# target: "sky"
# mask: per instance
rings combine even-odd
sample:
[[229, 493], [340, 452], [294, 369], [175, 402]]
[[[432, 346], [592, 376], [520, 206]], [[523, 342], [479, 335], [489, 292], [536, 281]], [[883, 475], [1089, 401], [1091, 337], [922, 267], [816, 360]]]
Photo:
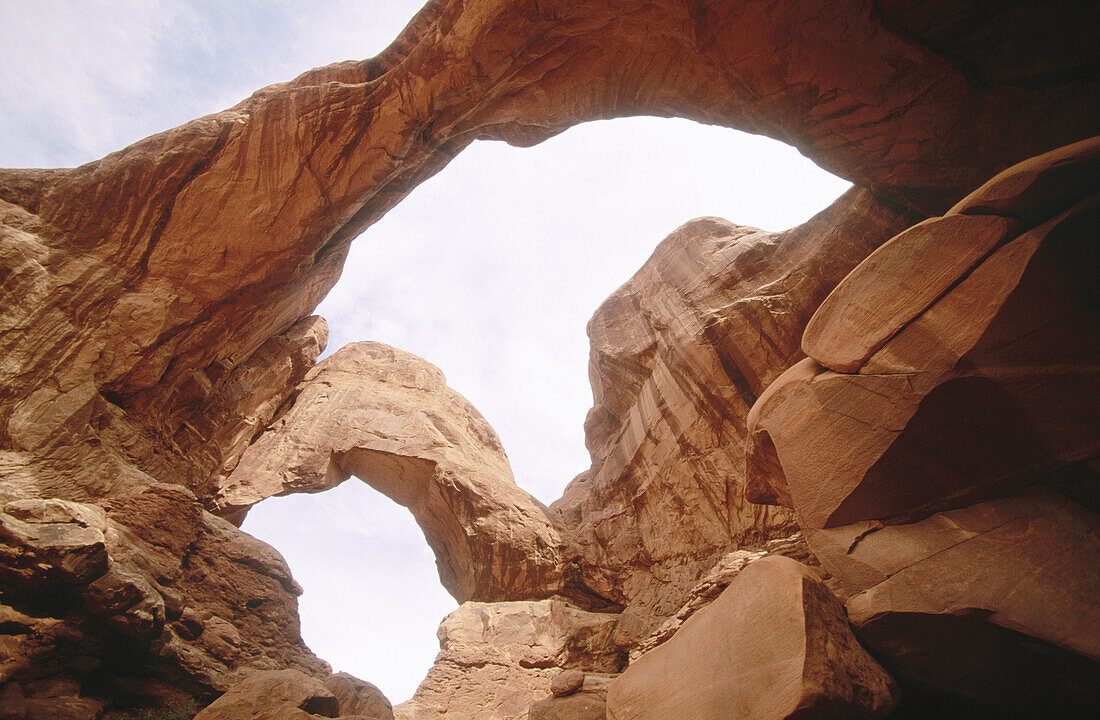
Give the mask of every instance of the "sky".
[[[663, 237], [694, 216], [717, 215], [738, 223], [778, 231], [805, 221], [849, 187], [778, 141], [680, 120], [634, 118], [585, 124], [527, 150], [489, 142], [475, 143], [355, 241], [340, 282], [316, 311], [330, 322], [329, 354], [350, 341], [377, 340], [414, 353], [441, 367], [451, 386], [466, 396], [498, 430], [520, 486], [548, 505], [589, 462], [583, 439], [583, 420], [592, 400], [588, 379], [585, 325], [597, 306], [640, 267]], [[390, 42], [421, 5], [417, 0], [0, 0], [0, 167], [69, 167], [90, 161], [147, 136], [236, 103], [264, 85], [290, 79], [313, 66], [373, 56]], [[304, 639], [314, 652], [340, 669], [377, 684], [395, 704], [409, 698], [438, 651], [435, 627], [457, 604], [440, 586], [430, 550], [410, 513], [354, 478], [328, 493], [267, 499], [252, 510], [242, 528], [281, 551], [305, 592], [299, 602]]]

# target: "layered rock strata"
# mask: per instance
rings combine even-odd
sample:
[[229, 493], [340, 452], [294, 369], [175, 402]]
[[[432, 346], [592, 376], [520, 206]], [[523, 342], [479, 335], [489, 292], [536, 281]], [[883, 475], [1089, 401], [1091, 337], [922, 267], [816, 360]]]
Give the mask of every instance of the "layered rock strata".
[[[187, 417], [204, 411], [212, 394], [233, 389], [229, 375], [266, 342], [307, 315], [336, 280], [350, 240], [478, 137], [529, 145], [585, 120], [642, 114], [683, 117], [763, 133], [792, 143], [818, 163], [880, 194], [927, 212], [941, 209], [999, 169], [1036, 153], [1094, 133], [1099, 111], [1086, 100], [1097, 79], [1088, 73], [1090, 2], [1052, 15], [1025, 3], [1010, 3], [992, 14], [1013, 41], [1038, 25], [1057, 35], [1028, 37], [1029, 53], [993, 52], [976, 27], [940, 20], [936, 8], [855, 1], [840, 8], [819, 0], [789, 0], [766, 10], [733, 0], [698, 5], [671, 0], [585, 3], [483, 0], [473, 3], [432, 0], [387, 50], [372, 60], [335, 64], [260, 91], [233, 108], [157, 135], [79, 169], [0, 172], [3, 256], [15, 273], [4, 288], [0, 428], [12, 467], [55, 467], [57, 497], [103, 496], [103, 476], [124, 476], [131, 485], [172, 477], [195, 489], [217, 468], [191, 467], [197, 444]], [[11, 418], [41, 404], [45, 392], [55, 397], [59, 412], [28, 437], [12, 431]], [[978, 10], [952, 7], [955, 18]], [[79, 462], [99, 453], [102, 464]]]
[[644, 267], [599, 308], [587, 327], [592, 346], [589, 372], [596, 401], [586, 420], [586, 442], [592, 456], [592, 468], [569, 485], [562, 499], [552, 505], [571, 528], [581, 551], [585, 584], [626, 607], [622, 641], [637, 641], [680, 607], [700, 576], [734, 548], [790, 534], [795, 527], [791, 514], [748, 502], [744, 470], [745, 419], [754, 401], [780, 372], [801, 357], [799, 342], [808, 319], [834, 286], [874, 248], [910, 223], [905, 214], [865, 190], [853, 189], [805, 224], [779, 234], [736, 225], [715, 217], [689, 222], [662, 241]]
[[1013, 717], [1069, 716], [1095, 706], [1098, 697], [1080, 679], [1096, 672], [1100, 585], [1097, 532], [1100, 383], [1100, 302], [1093, 279], [1100, 141], [1093, 138], [1006, 170], [957, 204], [947, 215], [918, 224], [889, 241], [852, 272], [823, 304], [808, 326], [802, 345], [810, 357], [779, 377], [749, 415], [749, 471], [759, 498], [792, 506], [812, 549], [851, 592], [849, 614], [863, 634], [907, 679], [958, 694]]

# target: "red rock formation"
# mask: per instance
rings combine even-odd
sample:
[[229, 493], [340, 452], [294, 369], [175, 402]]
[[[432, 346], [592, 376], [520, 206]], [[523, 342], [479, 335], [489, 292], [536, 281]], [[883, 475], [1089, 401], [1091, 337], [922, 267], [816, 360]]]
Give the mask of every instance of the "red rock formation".
[[572, 527], [581, 551], [586, 585], [628, 607], [621, 632], [624, 642], [641, 639], [683, 604], [690, 589], [720, 557], [743, 543], [757, 543], [793, 532], [792, 516], [752, 504], [745, 498], [744, 459], [745, 417], [760, 392], [800, 355], [799, 342], [807, 320], [836, 283], [881, 242], [907, 224], [905, 216], [866, 191], [852, 190], [810, 221], [789, 231], [770, 233], [712, 218], [691, 221], [664, 240], [642, 269], [597, 310], [587, 329], [592, 342], [590, 369], [596, 403], [586, 420], [586, 440], [593, 459], [592, 469], [574, 482], [553, 506]]
[[848, 625], [842, 605], [809, 569], [789, 558], [773, 557], [756, 561], [739, 574], [715, 602], [689, 619], [674, 637], [633, 664], [610, 686], [607, 708], [608, 720], [642, 720], [678, 717], [706, 720], [739, 717], [767, 720], [789, 718], [884, 718], [896, 704], [896, 689], [888, 675], [857, 642]]
[[[805, 530], [920, 512], [945, 502], [957, 507], [977, 492], [1003, 492], [997, 486], [1036, 482], [1037, 477], [1100, 455], [1095, 429], [1100, 426], [1100, 337], [1097, 333], [1095, 287], [1086, 268], [1092, 253], [1088, 229], [1096, 223], [1097, 206], [1092, 187], [1051, 182], [1061, 189], [1060, 203], [1050, 199], [1046, 183], [1034, 182], [1034, 166], [1052, 164], [1094, 178], [1100, 142], [1093, 139], [1030, 162], [1022, 179], [1011, 169], [966, 199], [947, 216], [923, 222], [892, 239], [852, 272], [821, 307], [808, 326], [802, 346], [811, 356], [768, 387], [750, 416], [753, 463], [776, 496], [789, 496]], [[1031, 228], [1020, 227], [1020, 221], [990, 214], [995, 205], [985, 199], [1010, 193], [1016, 198], [1004, 211], [1034, 218]], [[1039, 201], [1029, 209], [1027, 187], [1038, 186]]]
[[[0, 588], [4, 589], [0, 612], [5, 616], [4, 677], [33, 703], [40, 693], [55, 698], [79, 693], [81, 687], [100, 687], [100, 694], [125, 704], [180, 700], [191, 694], [207, 698], [253, 670], [292, 666], [327, 676], [327, 665], [310, 654], [299, 638], [295, 596], [301, 593], [279, 553], [204, 510], [185, 489], [167, 485], [99, 506], [33, 498], [8, 499], [0, 516]], [[59, 696], [53, 686], [63, 680], [73, 688]]]
[[[710, 220], [689, 225], [676, 239], [700, 253], [694, 261], [666, 247], [593, 323], [598, 402], [590, 423], [594, 470], [559, 506], [577, 530], [578, 546], [545, 538], [555, 572], [515, 573], [478, 564], [531, 557], [530, 538], [457, 564], [455, 586], [492, 588], [529, 597], [560, 589], [575, 601], [628, 605], [616, 636], [629, 644], [678, 609], [700, 574], [740, 539], [764, 539], [785, 515], [747, 507], [743, 482], [758, 498], [791, 503], [807, 530], [917, 512], [925, 515], [1031, 482], [1054, 467], [1063, 490], [1085, 501], [1090, 485], [1074, 478], [1095, 454], [1093, 305], [1080, 227], [1096, 214], [1061, 191], [1088, 183], [1089, 170], [1049, 159], [978, 195], [946, 216], [882, 247], [875, 261], [906, 280], [903, 247], [931, 249], [927, 280], [887, 303], [858, 268], [834, 297], [878, 295], [863, 320], [834, 305], [820, 312], [804, 346], [809, 356], [837, 366], [816, 378], [809, 361], [763, 390], [798, 354], [797, 339], [822, 297], [868, 252], [913, 220], [945, 209], [981, 181], [1015, 162], [1097, 133], [1096, 3], [958, 2], [691, 1], [435, 0], [380, 57], [312, 70], [291, 82], [263, 89], [233, 108], [158, 135], [78, 169], [0, 171], [0, 469], [5, 505], [0, 588], [9, 666], [0, 698], [22, 712], [97, 712], [105, 705], [190, 693], [205, 700], [250, 668], [290, 668], [328, 675], [297, 638], [293, 583], [280, 560], [202, 508], [213, 508], [247, 447], [290, 400], [324, 343], [324, 326], [308, 314], [336, 280], [350, 240], [476, 138], [530, 145], [585, 120], [640, 114], [684, 117], [776, 136], [860, 187], [804, 228], [772, 236]], [[740, 471], [742, 416], [754, 399], [760, 412], [746, 478]], [[778, 400], [790, 395], [832, 423], [783, 422]], [[945, 232], [947, 225], [984, 229], [989, 255]], [[810, 491], [822, 462], [831, 467], [827, 492]], [[650, 317], [640, 323], [626, 311], [638, 292]], [[836, 356], [828, 346], [833, 330], [846, 336]], [[471, 528], [447, 516], [439, 527]]]
[[530, 706], [550, 694], [551, 682], [563, 666], [604, 673], [616, 672], [622, 667], [622, 654], [611, 638], [619, 615], [583, 611], [560, 599], [539, 601], [491, 603], [468, 602], [445, 618], [439, 629], [441, 652], [411, 700], [396, 707], [395, 714], [399, 720], [468, 720], [497, 720], [505, 718], [526, 718]]
[[269, 496], [328, 490], [354, 475], [410, 510], [436, 554], [441, 582], [457, 599], [487, 601], [551, 596], [562, 587], [561, 537], [547, 509], [515, 485], [507, 458], [494, 430], [467, 400], [448, 387], [441, 371], [420, 358], [379, 343], [349, 344], [313, 368], [297, 389], [294, 403], [248, 448], [233, 472], [214, 490], [213, 503], [218, 512], [233, 516]]
[[[195, 720], [240, 720], [247, 717], [253, 720], [310, 720], [321, 717], [351, 720], [393, 720], [393, 714], [386, 699], [363, 702], [362, 695], [341, 684], [346, 679], [336, 675], [325, 683], [294, 670], [256, 672], [232, 688], [210, 705], [195, 716]], [[338, 693], [328, 686], [334, 683], [344, 692]]]
[[1013, 717], [1076, 716], [1100, 701], [1086, 677], [1094, 673], [1100, 652], [1093, 642], [1100, 632], [1095, 459], [1099, 454], [1100, 360], [1093, 234], [1097, 221], [1100, 141], [1093, 138], [1009, 168], [956, 205], [946, 216], [919, 224], [889, 241], [852, 272], [823, 304], [808, 325], [802, 346], [812, 356], [785, 373], [763, 395], [749, 415], [750, 470], [763, 498], [792, 505], [811, 546], [826, 567], [848, 586], [848, 613], [865, 638], [908, 680], [965, 697]]
[[[990, 64], [974, 28], [928, 25], [928, 13], [855, 1], [844, 7], [813, 0], [790, 0], [765, 11], [731, 0], [704, 5], [676, 2], [585, 3], [484, 0], [471, 4], [439, 0], [428, 5], [389, 49], [377, 58], [314, 70], [289, 83], [264, 89], [234, 108], [150, 138], [74, 171], [6, 171], [0, 175], [7, 265], [18, 269], [19, 282], [4, 288], [19, 303], [5, 302], [3, 354], [11, 359], [0, 377], [0, 422], [6, 446], [23, 447], [5, 434], [12, 412], [50, 376], [76, 424], [91, 413], [100, 425], [115, 412], [90, 401], [98, 392], [126, 413], [119, 434], [149, 437], [154, 447], [105, 452], [134, 458], [131, 475], [174, 461], [191, 486], [206, 481], [181, 459], [192, 452], [174, 445], [186, 415], [231, 382], [225, 376], [273, 336], [308, 313], [335, 281], [350, 240], [476, 137], [529, 144], [585, 120], [635, 114], [673, 115], [760, 132], [791, 142], [821, 164], [881, 194], [928, 209], [939, 209], [1009, 163], [1092, 133], [1096, 109], [1082, 100], [1081, 41], [1090, 11], [1040, 18], [1058, 30], [1060, 51], [1050, 59], [1012, 59], [1010, 77], [1040, 83], [1043, 93], [1022, 92], [1004, 77], [974, 79], [946, 58], [961, 49], [980, 72]], [[101, 496], [94, 474], [73, 460], [65, 468], [67, 498], [89, 484]], [[1036, 14], [1017, 2], [1000, 22], [1018, 33]], [[26, 448], [48, 465], [67, 459], [59, 447]], [[49, 436], [71, 448], [73, 436], [58, 421]], [[894, 24], [912, 25], [916, 32], [897, 32]]]

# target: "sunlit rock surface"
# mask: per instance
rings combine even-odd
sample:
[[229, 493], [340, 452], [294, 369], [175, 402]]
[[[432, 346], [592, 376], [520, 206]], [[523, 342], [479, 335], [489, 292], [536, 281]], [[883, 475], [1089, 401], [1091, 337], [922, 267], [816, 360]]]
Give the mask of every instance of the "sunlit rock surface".
[[441, 651], [425, 679], [411, 700], [394, 708], [397, 720], [507, 720], [511, 718], [525, 718], [531, 705], [550, 694], [552, 679], [565, 667], [601, 672], [616, 672], [622, 667], [623, 654], [613, 641], [614, 628], [619, 618], [614, 614], [585, 612], [559, 599], [531, 602], [465, 603], [443, 621], [439, 629]]
[[675, 717], [711, 720], [739, 717], [769, 720], [792, 718], [882, 718], [895, 707], [898, 693], [891, 678], [859, 644], [848, 625], [843, 607], [811, 570], [787, 557], [770, 557], [750, 564], [710, 606], [691, 617], [669, 641], [636, 661], [610, 686], [607, 713], [609, 720], [656, 720]]
[[683, 604], [690, 589], [719, 558], [744, 543], [758, 543], [793, 532], [794, 518], [785, 511], [751, 503], [745, 494], [745, 419], [755, 399], [781, 371], [801, 357], [799, 344], [806, 322], [833, 287], [874, 248], [906, 225], [905, 216], [864, 190], [851, 190], [806, 224], [774, 234], [708, 217], [691, 221], [663, 240], [645, 266], [598, 309], [587, 327], [592, 346], [589, 372], [596, 401], [586, 420], [586, 442], [594, 460], [591, 469], [573, 482], [553, 506], [572, 527], [581, 550], [586, 584], [627, 607], [622, 633], [636, 641]]
[[356, 476], [410, 510], [436, 554], [441, 582], [460, 601], [549, 597], [561, 587], [561, 538], [548, 510], [515, 484], [507, 458], [495, 432], [471, 403], [447, 386], [442, 371], [420, 358], [379, 343], [362, 342], [348, 345], [313, 368], [298, 388], [292, 405], [253, 443], [213, 498], [218, 512], [232, 515], [267, 497], [295, 492], [320, 492]]

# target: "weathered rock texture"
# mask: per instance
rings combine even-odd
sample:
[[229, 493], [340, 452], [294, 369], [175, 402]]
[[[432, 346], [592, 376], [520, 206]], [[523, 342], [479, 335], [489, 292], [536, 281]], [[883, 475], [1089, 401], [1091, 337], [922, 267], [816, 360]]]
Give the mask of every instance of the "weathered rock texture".
[[561, 587], [560, 534], [546, 508], [516, 486], [503, 448], [494, 430], [467, 400], [447, 386], [442, 371], [419, 358], [379, 343], [349, 344], [313, 368], [296, 391], [294, 404], [247, 449], [233, 473], [215, 491], [213, 502], [218, 512], [233, 515], [265, 498], [295, 492], [319, 492], [333, 487], [354, 475], [410, 510], [436, 554], [441, 583], [461, 602], [547, 597]]
[[[280, 558], [208, 511], [238, 519], [251, 503], [276, 492], [327, 487], [339, 476], [361, 471], [410, 506], [434, 544], [444, 580], [457, 596], [533, 600], [625, 612], [600, 622], [616, 659], [683, 606], [701, 575], [741, 542], [762, 542], [800, 522], [808, 536], [867, 521], [915, 525], [936, 514], [1002, 498], [1041, 481], [1095, 510], [1095, 285], [1081, 229], [1096, 221], [1089, 145], [1016, 169], [945, 215], [882, 243], [910, 224], [945, 211], [973, 187], [1011, 164], [1098, 133], [1097, 3], [786, 0], [764, 4], [732, 0], [432, 0], [381, 56], [313, 70], [240, 103], [73, 170], [0, 170], [0, 476], [5, 494], [0, 577], [5, 672], [0, 700], [23, 713], [84, 713], [189, 695], [207, 701], [254, 669], [295, 669], [320, 679], [329, 673], [298, 638], [293, 582]], [[638, 114], [680, 117], [762, 133], [788, 142], [858, 187], [804, 227], [773, 235], [707, 218], [680, 229], [591, 323], [596, 404], [588, 424], [593, 466], [558, 505], [567, 533], [512, 484], [487, 428], [457, 399], [438, 422], [411, 408], [432, 394], [366, 378], [405, 399], [333, 445], [315, 442], [303, 456], [280, 449], [277, 456], [314, 466], [276, 469], [248, 449], [258, 437], [266, 446], [324, 390], [322, 369], [303, 384], [326, 340], [323, 321], [308, 316], [337, 278], [350, 241], [476, 138], [530, 145], [582, 121]], [[535, 699], [519, 679], [574, 663], [555, 650], [536, 662], [451, 663], [446, 649], [418, 695], [418, 712], [521, 717]], [[865, 633], [904, 673], [911, 671], [879, 625], [860, 615]], [[588, 624], [575, 606], [555, 638]], [[462, 692], [495, 681], [488, 705]], [[745, 413], [752, 405], [749, 458], [742, 470]], [[753, 498], [792, 506], [791, 512], [750, 508]], [[1038, 648], [1062, 642], [1045, 633]]]
[[[9, 486], [0, 485], [7, 499], [0, 516], [0, 577], [4, 681], [19, 686], [21, 695], [53, 708], [77, 700], [82, 688], [96, 688], [99, 696], [139, 705], [196, 696], [205, 699], [254, 670], [295, 666], [326, 676], [329, 669], [300, 643], [295, 598], [301, 592], [278, 552], [202, 509], [190, 493], [179, 486], [156, 486], [132, 497], [111, 500], [100, 506], [34, 498], [12, 499]], [[58, 696], [55, 686], [64, 680], [69, 690]]]
[[638, 659], [613, 683], [608, 694], [607, 713], [609, 720], [642, 720], [680, 717], [698, 720], [722, 720], [733, 717], [766, 720], [789, 718], [884, 718], [896, 705], [896, 688], [888, 675], [857, 642], [848, 625], [843, 606], [808, 568], [786, 557], [770, 557], [753, 563], [736, 577], [714, 603], [692, 616], [668, 642]]
[[343, 674], [333, 676], [324, 682], [295, 670], [259, 671], [235, 685], [214, 702], [197, 714], [193, 720], [311, 720], [318, 718], [338, 718], [344, 720], [393, 720], [393, 714], [388, 702], [374, 687]]
[[907, 225], [905, 215], [887, 206], [866, 190], [851, 190], [806, 224], [782, 233], [766, 232], [710, 217], [691, 221], [664, 240], [643, 268], [598, 309], [587, 329], [592, 343], [590, 370], [596, 402], [586, 421], [586, 440], [593, 459], [592, 469], [575, 480], [554, 507], [574, 529], [587, 585], [627, 607], [622, 630], [624, 642], [644, 636], [681, 606], [703, 572], [736, 547], [792, 533], [792, 515], [747, 501], [744, 468], [745, 417], [758, 395], [784, 369], [800, 357], [799, 342], [809, 317], [834, 286], [876, 246]]
[[565, 667], [601, 672], [618, 672], [625, 658], [612, 639], [618, 616], [614, 614], [585, 612], [560, 599], [532, 602], [466, 603], [444, 620], [439, 629], [441, 651], [429, 673], [411, 700], [394, 708], [397, 720], [435, 720], [445, 718], [468, 718], [472, 720], [505, 720], [526, 718], [532, 704], [550, 694], [552, 679]]
[[866, 638], [908, 678], [1022, 717], [1067, 716], [1097, 705], [1096, 685], [1079, 680], [1096, 672], [1100, 623], [1096, 459], [1100, 454], [1100, 298], [1095, 281], [1100, 140], [1092, 138], [1010, 168], [961, 201], [947, 215], [918, 224], [889, 241], [853, 271], [815, 313], [802, 343], [809, 356], [769, 386], [749, 415], [750, 472], [762, 498], [791, 505], [820, 561], [850, 588], [849, 613]]
[[[1028, 484], [1100, 454], [1100, 328], [1097, 324], [1098, 291], [1090, 270], [1096, 257], [1091, 231], [1098, 221], [1096, 178], [1100, 172], [1100, 140], [1093, 139], [1030, 162], [1021, 179], [1013, 168], [973, 193], [944, 217], [925, 221], [893, 238], [852, 272], [820, 308], [807, 329], [803, 345], [810, 357], [775, 382], [753, 408], [750, 468], [775, 497], [790, 498], [804, 529], [814, 529], [920, 512], [945, 501], [958, 506], [966, 497], [983, 492], [1004, 493], [1003, 486]], [[1035, 166], [1050, 165], [1091, 178], [1084, 184], [1051, 182], [1059, 195], [1035, 178]], [[1012, 200], [986, 201], [1011, 193]]]
[[346, 715], [361, 716], [378, 720], [394, 720], [392, 705], [376, 686], [341, 671], [322, 681], [324, 686], [335, 696], [339, 704], [340, 712]]

